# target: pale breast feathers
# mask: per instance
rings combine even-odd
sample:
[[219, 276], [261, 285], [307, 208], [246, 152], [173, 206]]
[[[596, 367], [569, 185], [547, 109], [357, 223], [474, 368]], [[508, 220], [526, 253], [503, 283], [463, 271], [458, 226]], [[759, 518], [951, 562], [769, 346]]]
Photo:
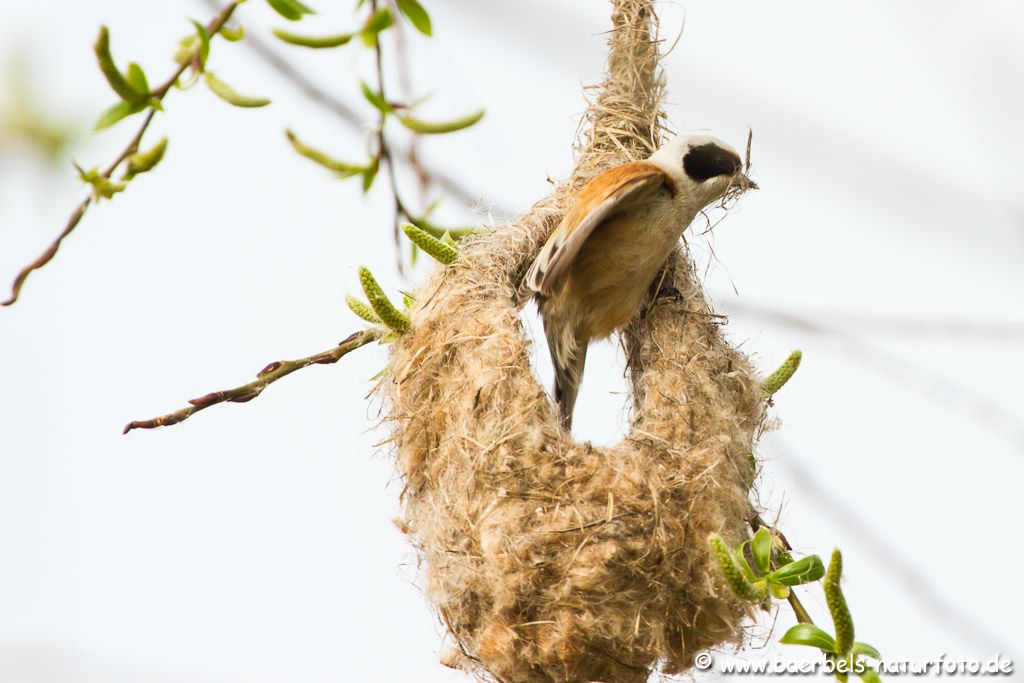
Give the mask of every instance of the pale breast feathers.
[[621, 207], [644, 192], [671, 182], [661, 169], [649, 162], [641, 161], [628, 163], [610, 169], [593, 178], [577, 192], [573, 205], [542, 248], [526, 275], [525, 283], [530, 290], [549, 297], [559, 291], [564, 284], [576, 257], [587, 240], [601, 224]]

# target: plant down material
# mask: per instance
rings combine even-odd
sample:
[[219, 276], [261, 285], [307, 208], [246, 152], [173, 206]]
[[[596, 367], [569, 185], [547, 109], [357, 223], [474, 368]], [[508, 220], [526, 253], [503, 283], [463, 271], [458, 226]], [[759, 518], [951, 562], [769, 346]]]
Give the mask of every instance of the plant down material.
[[669, 261], [663, 287], [675, 287], [681, 297], [656, 302], [624, 332], [635, 408], [629, 435], [609, 449], [574, 442], [561, 427], [554, 406], [534, 376], [518, 311], [526, 303], [519, 285], [528, 266], [564, 212], [569, 192], [606, 167], [648, 155], [660, 141], [662, 78], [658, 65], [655, 17], [647, 0], [614, 0], [608, 75], [587, 113], [589, 128], [572, 178], [513, 225], [461, 241], [458, 259], [438, 272], [417, 292], [409, 330], [392, 344], [392, 373], [383, 380], [398, 467], [404, 479], [404, 526], [424, 561], [426, 590], [461, 650], [452, 661], [507, 683], [610, 681], [641, 683], [656, 668], [668, 673], [686, 671], [701, 650], [742, 640], [741, 624], [755, 607], [736, 598], [726, 584], [706, 539], [715, 532], [731, 545], [747, 537], [752, 477], [749, 455], [763, 419], [764, 402], [758, 378], [746, 357], [726, 342], [708, 306], [689, 256], [679, 251]]

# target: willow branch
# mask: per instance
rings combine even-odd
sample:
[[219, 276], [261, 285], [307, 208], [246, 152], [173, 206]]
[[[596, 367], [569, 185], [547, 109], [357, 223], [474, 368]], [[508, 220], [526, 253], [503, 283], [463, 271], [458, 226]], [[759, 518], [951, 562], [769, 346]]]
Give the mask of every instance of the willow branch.
[[[400, 94], [407, 102], [412, 100], [412, 87], [410, 75], [410, 67], [406, 28], [403, 22], [396, 22], [391, 28], [393, 38], [396, 68]], [[417, 181], [420, 204], [426, 206], [428, 202], [428, 194], [431, 180], [429, 172], [424, 168], [420, 155], [420, 135], [413, 135], [406, 150], [405, 159]], [[397, 16], [402, 12], [396, 0], [386, 0], [393, 15]]]
[[1007, 439], [1019, 454], [1024, 454], [1024, 426], [1014, 413], [982, 393], [976, 392], [942, 375], [916, 365], [870, 343], [854, 333], [844, 331], [821, 321], [781, 310], [749, 305], [739, 301], [731, 301], [727, 306], [739, 315], [756, 316], [777, 324], [809, 334], [817, 335], [834, 343], [836, 348], [863, 365], [873, 367], [890, 380], [895, 380], [913, 388], [933, 400], [939, 397], [947, 407], [954, 407], [980, 424], [986, 425]]
[[[365, 131], [365, 121], [349, 104], [323, 90], [269, 44], [254, 33], [249, 33], [242, 43], [266, 64], [280, 75], [309, 100], [331, 113], [353, 131], [361, 133]], [[471, 190], [443, 171], [422, 162], [417, 156], [414, 149], [410, 148], [392, 148], [391, 153], [392, 157], [406, 163], [428, 178], [430, 184], [440, 189], [467, 207], [473, 207], [479, 204], [482, 198], [480, 194]], [[515, 215], [519, 212], [508, 207], [488, 202], [487, 205], [498, 213], [507, 216]], [[208, 7], [216, 7], [216, 0], [201, 0]]]
[[[399, 188], [395, 166], [385, 133], [387, 114], [382, 111], [379, 115], [379, 119], [376, 134], [378, 149], [378, 157], [381, 163], [386, 165], [389, 184], [394, 200], [393, 223], [393, 237], [395, 244], [398, 270], [400, 274], [404, 274], [404, 269], [401, 253], [401, 233], [399, 225], [402, 217], [412, 221], [399, 195]], [[383, 64], [383, 52], [380, 41], [380, 35], [374, 39], [374, 50], [377, 85], [377, 91], [383, 101], [388, 102], [385, 87]], [[371, 12], [377, 12], [377, 0], [370, 0]]]
[[[401, 224], [404, 220], [412, 223], [436, 237], [441, 237], [444, 231], [430, 225], [423, 214], [417, 214], [409, 209], [409, 204], [403, 200], [401, 187], [398, 181], [394, 149], [385, 133], [387, 113], [380, 112], [375, 135], [377, 143], [377, 156], [378, 162], [385, 165], [390, 189], [393, 199], [393, 234], [397, 258], [397, 268], [400, 274], [404, 274], [404, 266], [401, 254]], [[417, 153], [417, 134], [403, 155], [404, 160], [414, 172], [420, 184], [421, 192], [425, 192], [431, 180], [431, 172], [424, 167]], [[376, 84], [378, 93], [382, 100], [389, 103], [384, 75], [384, 56], [379, 35], [374, 46]], [[447, 230], [453, 237], [472, 233], [472, 229], [462, 228]], [[377, 0], [371, 0], [370, 7], [372, 12], [376, 12], [378, 5]], [[400, 67], [399, 72], [401, 79], [408, 81], [407, 73]], [[389, 7], [397, 13], [398, 9], [389, 3]], [[407, 82], [403, 87], [408, 90]]]
[[[18, 300], [22, 287], [31, 273], [43, 267], [54, 258], [62, 243], [76, 228], [93, 202], [92, 194], [85, 198], [72, 212], [65, 227], [45, 251], [36, 259], [21, 270], [16, 277], [12, 285], [11, 295], [7, 300], [0, 302], [0, 306], [10, 306]], [[102, 172], [101, 177], [108, 180], [123, 162], [138, 151], [139, 144], [158, 110], [151, 107], [145, 116], [137, 132], [115, 160]], [[219, 32], [232, 15], [242, 0], [236, 0], [223, 8], [205, 28], [211, 37]], [[151, 93], [151, 97], [160, 102], [192, 63], [186, 61], [179, 65], [168, 79]]]
[[333, 364], [352, 351], [381, 338], [383, 332], [379, 329], [373, 328], [354, 333], [338, 344], [335, 348], [295, 360], [276, 361], [269, 364], [257, 373], [257, 379], [247, 384], [231, 389], [213, 392], [189, 401], [190, 406], [153, 419], [129, 422], [122, 432], [126, 434], [134, 429], [149, 429], [176, 424], [185, 420], [195, 413], [224, 402], [241, 403], [247, 402], [259, 396], [266, 387], [292, 373], [314, 364]]
[[[280, 75], [307, 99], [335, 116], [349, 128], [355, 131], [363, 130], [364, 122], [356, 110], [340, 99], [326, 92], [307, 77], [277, 50], [254, 33], [249, 33], [243, 42], [257, 57]], [[958, 320], [915, 320], [871, 318], [861, 321], [878, 327], [880, 331], [927, 336], [974, 336], [1014, 341], [1022, 337], [1024, 330], [1020, 323], [982, 323]], [[472, 191], [444, 172], [421, 163], [412, 147], [405, 149], [392, 148], [392, 156], [415, 168], [418, 178], [423, 172], [430, 183], [467, 206], [472, 206], [482, 201], [500, 213], [509, 216], [518, 213], [508, 207], [503, 207]], [[738, 312], [743, 317], [769, 315], [775, 313], [772, 309], [745, 302]], [[782, 326], [799, 329], [803, 326], [799, 322], [781, 318], [775, 320]], [[218, 0], [201, 0], [206, 7], [215, 8]], [[836, 316], [845, 315], [837, 311]]]
[[[793, 610], [798, 622], [801, 623], [814, 624], [813, 620], [792, 588], [787, 595], [787, 600]], [[764, 523], [759, 514], [755, 514], [749, 521], [752, 530], [756, 533], [761, 527], [770, 528]], [[793, 549], [787, 538], [781, 532], [776, 529], [774, 533], [779, 539], [787, 551], [792, 551]]]

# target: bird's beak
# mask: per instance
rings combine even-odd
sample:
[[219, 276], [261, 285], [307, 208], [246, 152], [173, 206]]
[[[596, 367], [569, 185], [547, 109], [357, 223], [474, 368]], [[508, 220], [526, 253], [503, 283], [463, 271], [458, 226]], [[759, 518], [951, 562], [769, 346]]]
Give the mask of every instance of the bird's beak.
[[735, 177], [734, 184], [744, 191], [749, 190], [756, 190], [760, 188], [756, 183], [743, 173], [737, 173]]

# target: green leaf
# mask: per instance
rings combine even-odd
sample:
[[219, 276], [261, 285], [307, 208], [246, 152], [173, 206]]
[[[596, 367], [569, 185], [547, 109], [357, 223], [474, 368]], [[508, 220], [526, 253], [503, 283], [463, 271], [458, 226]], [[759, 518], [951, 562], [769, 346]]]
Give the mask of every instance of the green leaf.
[[199, 62], [200, 70], [204, 69], [209, 56], [210, 44], [210, 37], [204, 25], [192, 18], [190, 22], [194, 25], [199, 45]]
[[785, 385], [797, 370], [802, 360], [802, 352], [798, 350], [792, 352], [784, 363], [774, 372], [762, 381], [761, 387], [763, 397], [767, 398], [773, 395]]
[[243, 25], [239, 24], [235, 27], [222, 26], [218, 33], [226, 40], [229, 42], [238, 42], [244, 38], [245, 33]]
[[374, 47], [377, 43], [377, 35], [395, 23], [389, 9], [383, 8], [369, 16], [360, 32], [360, 36], [364, 43], [368, 47]]
[[129, 157], [124, 179], [129, 180], [139, 174], [147, 172], [153, 169], [164, 157], [168, 143], [168, 139], [164, 137], [155, 145], [147, 151], [134, 154]]
[[316, 13], [312, 9], [297, 0], [267, 0], [268, 4], [281, 16], [290, 21], [297, 21], [301, 19], [303, 15]]
[[239, 93], [227, 84], [220, 80], [211, 72], [205, 72], [204, 77], [208, 86], [213, 93], [225, 101], [235, 106], [243, 108], [256, 108], [265, 106], [271, 103], [271, 99], [260, 97], [246, 96]]
[[123, 119], [144, 110], [147, 105], [124, 101], [120, 101], [103, 112], [94, 125], [94, 131], [98, 132], [112, 126]]
[[127, 72], [127, 80], [132, 87], [139, 92], [149, 94], [150, 90], [147, 78], [143, 69], [136, 63], [133, 62], [128, 65]]
[[198, 44], [198, 37], [194, 35], [189, 35], [179, 41], [179, 46], [175, 53], [174, 58], [175, 62], [180, 65], [188, 64], [192, 59]]
[[350, 33], [333, 35], [319, 36], [308, 36], [292, 33], [275, 27], [273, 34], [282, 41], [293, 45], [316, 49], [332, 48], [342, 46], [350, 42], [354, 34]]
[[819, 555], [810, 555], [785, 565], [766, 576], [769, 582], [789, 586], [795, 586], [815, 581], [821, 578], [825, 573], [825, 567]]
[[361, 172], [362, 178], [362, 189], [364, 193], [367, 193], [371, 188], [379, 170], [379, 157], [375, 157], [370, 164]]
[[386, 7], [378, 10], [368, 17], [363, 26], [362, 31], [372, 33], [379, 33], [394, 24], [393, 18], [389, 9]]
[[428, 91], [428, 93], [414, 100], [406, 105], [406, 110], [411, 110], [421, 105], [427, 101], [432, 98], [434, 93]]
[[338, 160], [301, 142], [291, 130], [286, 130], [286, 136], [297, 153], [327, 169], [339, 174], [342, 178], [348, 178], [367, 171], [368, 167]]
[[858, 675], [864, 683], [882, 683], [882, 679], [872, 667], [866, 666], [863, 672]]
[[400, 123], [408, 129], [420, 134], [444, 134], [462, 130], [471, 126], [478, 122], [484, 115], [484, 110], [480, 110], [469, 115], [456, 119], [443, 122], [428, 122], [409, 116], [399, 117]]
[[360, 83], [363, 96], [370, 104], [383, 114], [388, 114], [393, 112], [394, 108], [386, 102], [380, 94], [372, 89], [366, 82], [361, 80]]
[[431, 20], [429, 15], [420, 3], [416, 0], [397, 0], [397, 4], [399, 9], [413, 25], [418, 31], [427, 36], [432, 36], [432, 31]]
[[772, 542], [772, 535], [767, 529], [762, 527], [755, 534], [751, 542], [751, 549], [755, 564], [761, 575], [767, 574], [770, 567]]
[[120, 71], [115, 64], [110, 48], [109, 30], [106, 26], [102, 26], [94, 46], [94, 51], [100, 69], [111, 88], [122, 100], [136, 104], [143, 102], [148, 98], [149, 94], [148, 88], [144, 91], [137, 90]]
[[813, 624], [801, 623], [793, 626], [781, 637], [780, 642], [786, 644], [803, 645], [817, 648], [825, 652], [834, 653], [835, 649], [835, 642], [831, 635]]
[[746, 550], [750, 543], [749, 539], [739, 544], [734, 550], [733, 555], [739, 568], [744, 574], [748, 581], [755, 582], [758, 578], [755, 574], [750, 564], [747, 559]]
[[881, 655], [876, 648], [866, 643], [860, 642], [855, 642], [851, 649], [851, 654], [857, 657], [866, 656], [876, 660], [880, 660], [882, 659]]
[[76, 164], [74, 164], [80, 178], [83, 182], [91, 185], [93, 198], [97, 202], [102, 199], [111, 199], [116, 194], [122, 192], [126, 189], [127, 185], [122, 182], [113, 182], [106, 176], [99, 172], [98, 167], [94, 167], [87, 171]]
[[775, 536], [773, 540], [773, 545], [777, 561], [782, 565], [788, 564], [794, 561], [792, 556], [781, 537]]

